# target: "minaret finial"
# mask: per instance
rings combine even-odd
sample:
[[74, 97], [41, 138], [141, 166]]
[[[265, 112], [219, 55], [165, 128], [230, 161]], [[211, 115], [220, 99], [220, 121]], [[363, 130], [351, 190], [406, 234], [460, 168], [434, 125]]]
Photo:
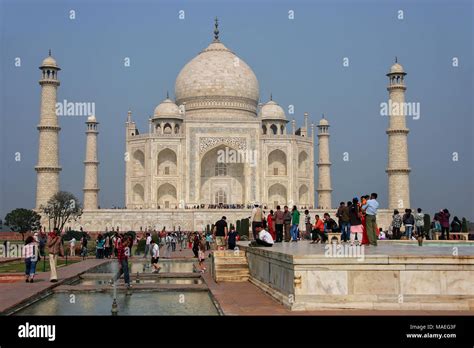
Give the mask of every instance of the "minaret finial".
[[214, 42], [219, 42], [219, 38], [218, 19], [219, 18], [215, 17], [215, 22], [214, 27], [215, 25], [214, 32]]
[[51, 56], [51, 49], [49, 49], [49, 56]]
[[167, 89], [166, 98], [169, 99], [169, 92]]
[[324, 112], [322, 115], [322, 119], [325, 119]]
[[270, 101], [274, 100], [272, 98], [272, 92], [270, 95]]
[[395, 63], [398, 63], [398, 59], [396, 55], [395, 58]]

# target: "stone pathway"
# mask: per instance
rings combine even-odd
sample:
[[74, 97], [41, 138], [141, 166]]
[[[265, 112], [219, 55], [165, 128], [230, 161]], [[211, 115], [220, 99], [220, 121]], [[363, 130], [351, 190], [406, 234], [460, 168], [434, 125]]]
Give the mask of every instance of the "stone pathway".
[[61, 285], [65, 281], [82, 273], [94, 266], [99, 265], [110, 260], [87, 259], [87, 260], [72, 264], [65, 267], [58, 268], [58, 283], [50, 283], [49, 278], [50, 272], [44, 272], [38, 273], [35, 277], [35, 283], [30, 283], [21, 282], [0, 284], [0, 315], [8, 309], [22, 303], [33, 297], [38, 296], [57, 286]]

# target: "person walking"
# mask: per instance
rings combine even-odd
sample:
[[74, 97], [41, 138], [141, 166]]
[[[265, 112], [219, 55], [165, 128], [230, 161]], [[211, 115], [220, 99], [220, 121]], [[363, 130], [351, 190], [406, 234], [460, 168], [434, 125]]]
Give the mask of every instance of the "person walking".
[[102, 235], [102, 234], [99, 233], [97, 238], [96, 245], [96, 258], [99, 259], [103, 259], [104, 253], [105, 241]]
[[76, 256], [75, 255], [76, 239], [73, 237], [70, 241], [70, 256], [72, 257]]
[[147, 258], [149, 251], [150, 253], [151, 241], [152, 239], [150, 233], [147, 232], [146, 235], [145, 243], [144, 258]]
[[211, 246], [213, 241], [212, 235], [211, 233], [207, 233], [206, 238], [206, 250], [211, 250]]
[[[441, 239], [445, 239], [449, 240], [449, 226], [450, 226], [449, 222], [450, 214], [448, 210], [449, 209], [443, 209], [439, 214], [439, 220], [441, 227]], [[445, 234], [446, 232], [446, 236]]]
[[38, 260], [39, 254], [39, 248], [38, 244], [35, 239], [31, 236], [26, 238], [25, 243], [23, 250], [25, 265], [25, 281], [33, 284], [36, 270], [36, 265]]
[[414, 224], [415, 222], [413, 214], [411, 209], [405, 209], [405, 213], [403, 216], [403, 223], [405, 227], [405, 235], [409, 241], [410, 240], [411, 240]]
[[88, 245], [87, 234], [85, 233], [83, 233], [83, 235], [81, 239], [81, 257], [87, 257], [87, 243]]
[[290, 233], [293, 243], [298, 241], [298, 230], [299, 226], [300, 214], [295, 204], [292, 209], [292, 214], [291, 212], [292, 219], [292, 223]]
[[396, 239], [400, 239], [401, 233], [400, 234], [400, 229], [402, 225], [402, 218], [397, 209], [395, 209], [392, 218], [392, 224], [391, 222], [392, 230], [392, 238], [398, 240]]
[[290, 211], [289, 210], [288, 206], [284, 206], [284, 210], [283, 214], [284, 214], [283, 218], [284, 222], [284, 240], [285, 242], [289, 242], [290, 240], [290, 234], [291, 222], [292, 216]]
[[257, 239], [257, 234], [256, 227], [261, 226], [263, 226], [263, 214], [261, 208], [260, 208], [258, 203], [255, 203], [251, 213], [252, 229], [253, 236], [254, 240]]
[[64, 251], [60, 235], [58, 228], [54, 228], [50, 235], [47, 245], [49, 251], [50, 273], [50, 282], [57, 282], [57, 264], [58, 256], [64, 256]]
[[175, 252], [176, 250], [177, 240], [177, 236], [175, 232], [173, 232], [171, 236], [171, 248], [172, 250], [170, 251]]
[[107, 233], [105, 237], [104, 248], [104, 256], [105, 258], [109, 258], [111, 254], [111, 239], [109, 235]]
[[154, 269], [153, 273], [157, 273], [159, 272], [161, 268], [158, 264], [160, 254], [159, 251], [159, 247], [157, 243], [152, 239], [150, 244], [151, 250], [151, 262], [152, 266]]
[[370, 245], [377, 246], [377, 232], [376, 217], [379, 204], [376, 200], [378, 196], [377, 193], [371, 193], [370, 198], [365, 205], [362, 206], [366, 213], [366, 226], [367, 234], [369, 241]]
[[213, 238], [215, 241], [216, 247], [215, 245], [216, 250], [224, 250], [226, 245], [226, 241], [228, 232], [228, 227], [225, 216], [223, 216], [220, 220], [215, 223], [213, 230]]
[[125, 283], [127, 288], [131, 288], [130, 281], [128, 261], [128, 258], [130, 254], [130, 244], [129, 237], [125, 235], [120, 238], [118, 242], [117, 254], [117, 258], [119, 265], [119, 269], [117, 273], [114, 277], [112, 281], [115, 283], [121, 276], [123, 273]]
[[276, 236], [276, 243], [279, 243], [283, 241], [283, 230], [284, 218], [284, 214], [279, 205], [277, 205], [275, 214], [274, 215], [275, 228]]
[[195, 232], [194, 234], [193, 241], [192, 252], [193, 250], [194, 257], [198, 258], [199, 256], [199, 248], [200, 240], [198, 232]]
[[229, 250], [234, 250], [236, 247], [237, 235], [238, 235], [234, 227], [232, 226], [229, 232], [227, 237], [228, 247]]

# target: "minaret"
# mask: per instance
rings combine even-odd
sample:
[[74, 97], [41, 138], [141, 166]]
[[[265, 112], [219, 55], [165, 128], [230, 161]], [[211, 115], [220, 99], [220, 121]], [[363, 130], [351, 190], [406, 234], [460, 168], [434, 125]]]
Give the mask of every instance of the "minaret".
[[407, 137], [410, 130], [406, 127], [406, 123], [404, 111], [405, 94], [406, 88], [404, 81], [405, 73], [402, 66], [395, 60], [395, 64], [391, 67], [390, 71], [387, 75], [389, 79], [389, 85], [387, 89], [389, 93], [389, 127], [386, 132], [388, 135], [388, 166], [386, 170], [388, 177], [388, 208], [393, 209], [410, 208], [409, 172]]
[[36, 209], [47, 204], [48, 200], [59, 191], [59, 173], [61, 169], [59, 162], [58, 134], [60, 130], [56, 113], [57, 88], [60, 84], [58, 77], [58, 71], [61, 70], [58, 66], [55, 59], [51, 55], [51, 51], [49, 51], [49, 56], [43, 60], [42, 64], [39, 68], [41, 71], [41, 79], [38, 81], [41, 86], [41, 101], [40, 122], [37, 127], [39, 134], [38, 162], [35, 168], [37, 175], [36, 200]]
[[319, 130], [318, 134], [319, 144], [319, 157], [317, 165], [319, 170], [318, 175], [318, 202], [317, 206], [321, 209], [330, 209], [332, 205], [331, 198], [331, 194], [332, 190], [331, 185], [331, 180], [330, 167], [331, 165], [329, 151], [329, 131], [328, 133], [329, 123], [324, 117], [320, 121], [318, 126], [317, 126]]
[[98, 132], [97, 127], [98, 123], [95, 116], [92, 115], [87, 118], [86, 124], [87, 128], [86, 133], [86, 152], [84, 164], [85, 165], [84, 188], [83, 187], [84, 195], [84, 210], [94, 210], [98, 209], [98, 194], [99, 190], [98, 183], [98, 165], [99, 165], [97, 153], [97, 140]]

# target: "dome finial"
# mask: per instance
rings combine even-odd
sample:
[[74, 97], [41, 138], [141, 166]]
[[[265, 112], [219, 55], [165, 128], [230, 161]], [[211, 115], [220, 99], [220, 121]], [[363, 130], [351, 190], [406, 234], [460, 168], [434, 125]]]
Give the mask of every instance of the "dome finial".
[[322, 119], [325, 119], [324, 112], [322, 115]]
[[51, 49], [49, 49], [49, 56], [51, 56]]
[[270, 95], [270, 101], [274, 100], [272, 98], [272, 92]]
[[218, 19], [219, 18], [215, 17], [215, 22], [214, 27], [215, 25], [214, 34], [214, 42], [219, 42], [219, 38]]
[[395, 63], [398, 63], [398, 59], [396, 55], [395, 58]]
[[169, 92], [167, 89], [166, 98], [169, 99]]

